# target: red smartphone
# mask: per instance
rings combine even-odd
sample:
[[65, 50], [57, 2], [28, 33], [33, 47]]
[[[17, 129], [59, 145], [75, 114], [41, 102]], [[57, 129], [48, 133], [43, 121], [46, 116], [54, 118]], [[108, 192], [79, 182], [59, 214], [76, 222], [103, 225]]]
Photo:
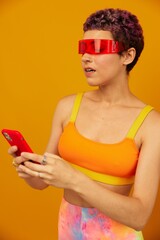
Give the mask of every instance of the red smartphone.
[[16, 130], [4, 129], [1, 131], [3, 135], [10, 145], [12, 146], [16, 145], [18, 148], [17, 152], [16, 153], [17, 156], [20, 156], [21, 152], [28, 152], [32, 153], [33, 152], [32, 150], [24, 138], [22, 134], [18, 131]]

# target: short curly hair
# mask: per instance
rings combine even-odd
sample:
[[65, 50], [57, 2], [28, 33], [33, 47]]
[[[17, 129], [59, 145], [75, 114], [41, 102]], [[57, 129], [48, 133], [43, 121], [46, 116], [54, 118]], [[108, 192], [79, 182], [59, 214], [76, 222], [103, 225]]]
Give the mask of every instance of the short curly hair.
[[[128, 73], [134, 66], [138, 60], [139, 57], [144, 47], [144, 41], [143, 30], [141, 26], [137, 17], [133, 14], [126, 10], [110, 8], [106, 9], [105, 9], [97, 11], [93, 13], [88, 17], [83, 25], [83, 31], [85, 32], [89, 30], [103, 30], [110, 31], [112, 34], [114, 40], [119, 41], [123, 43], [125, 47], [125, 49], [128, 49], [132, 47], [136, 49], [136, 54], [135, 58], [132, 63], [128, 64], [126, 69]], [[118, 53], [121, 54], [123, 53]]]

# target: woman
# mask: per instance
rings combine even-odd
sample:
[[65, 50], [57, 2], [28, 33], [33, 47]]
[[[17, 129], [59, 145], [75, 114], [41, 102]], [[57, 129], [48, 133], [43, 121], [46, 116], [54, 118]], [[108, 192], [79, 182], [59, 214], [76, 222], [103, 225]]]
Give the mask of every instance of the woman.
[[[64, 197], [60, 208], [59, 219], [59, 240], [99, 240], [103, 239], [122, 240], [138, 240], [143, 239], [141, 231], [147, 222], [153, 209], [158, 189], [160, 171], [160, 115], [150, 106], [140, 100], [131, 93], [128, 84], [129, 73], [136, 63], [143, 49], [144, 43], [143, 32], [136, 16], [127, 11], [118, 9], [104, 9], [91, 14], [84, 24], [84, 37], [79, 42], [79, 52], [82, 56], [82, 66], [89, 86], [97, 86], [96, 90], [65, 97], [58, 103], [53, 120], [51, 136], [44, 156], [30, 153], [22, 153], [20, 157], [15, 157], [13, 163], [17, 170], [20, 177], [26, 180], [28, 184], [37, 189], [45, 189], [48, 185], [64, 189]], [[9, 149], [9, 153], [14, 157], [18, 147], [14, 146]], [[42, 164], [38, 164], [28, 161], [30, 159]]]

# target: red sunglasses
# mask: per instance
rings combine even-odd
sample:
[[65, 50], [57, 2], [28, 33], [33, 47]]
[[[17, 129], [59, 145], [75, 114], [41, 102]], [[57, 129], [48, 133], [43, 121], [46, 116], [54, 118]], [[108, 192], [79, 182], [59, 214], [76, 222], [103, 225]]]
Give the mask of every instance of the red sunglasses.
[[121, 52], [125, 50], [123, 43], [114, 40], [102, 39], [85, 39], [83, 40], [79, 40], [79, 54], [89, 53], [90, 54], [108, 54]]

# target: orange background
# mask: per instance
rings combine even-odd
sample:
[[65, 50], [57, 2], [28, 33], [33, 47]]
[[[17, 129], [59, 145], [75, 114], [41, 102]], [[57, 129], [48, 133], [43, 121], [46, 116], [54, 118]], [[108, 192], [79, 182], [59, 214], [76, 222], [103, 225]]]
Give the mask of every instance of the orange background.
[[[87, 85], [81, 68], [80, 57], [77, 53], [77, 41], [82, 38], [82, 25], [88, 15], [93, 11], [108, 7], [117, 7], [129, 10], [137, 15], [144, 29], [145, 41], [145, 48], [137, 65], [131, 73], [130, 80], [130, 84], [132, 91], [144, 101], [152, 105], [158, 110], [160, 110], [160, 83], [159, 79], [160, 73], [159, 61], [160, 53], [160, 33], [159, 29], [160, 17], [160, 5], [159, 0], [145, 0], [137, 1], [115, 0], [86, 1], [86, 0], [75, 1], [31, 0], [0, 0], [0, 76], [1, 82], [0, 107], [1, 111], [0, 118], [0, 129], [5, 128], [17, 129], [22, 132], [34, 151], [38, 153], [43, 153], [45, 149], [50, 133], [52, 117], [58, 100], [63, 96], [85, 90], [90, 89]], [[7, 153], [8, 145], [1, 135], [0, 138], [0, 240], [57, 240], [57, 227], [58, 209], [62, 193], [62, 189], [49, 188], [43, 191], [38, 191], [33, 189], [26, 185], [24, 181], [19, 179], [12, 165], [12, 159]], [[156, 240], [160, 239], [160, 193], [159, 193], [153, 213], [144, 231], [145, 240]]]

